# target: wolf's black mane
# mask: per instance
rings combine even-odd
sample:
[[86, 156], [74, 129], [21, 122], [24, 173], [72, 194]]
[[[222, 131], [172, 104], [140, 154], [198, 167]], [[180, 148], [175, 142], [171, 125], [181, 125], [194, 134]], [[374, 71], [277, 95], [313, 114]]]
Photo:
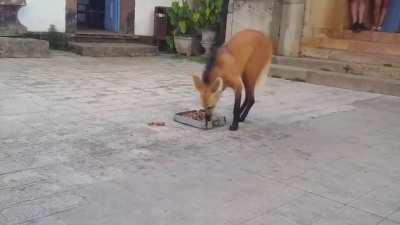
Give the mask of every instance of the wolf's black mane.
[[209, 84], [210, 80], [210, 75], [213, 69], [217, 63], [218, 49], [219, 48], [213, 48], [212, 53], [208, 60], [207, 61], [207, 65], [206, 63], [205, 69], [202, 76], [202, 79], [204, 83]]

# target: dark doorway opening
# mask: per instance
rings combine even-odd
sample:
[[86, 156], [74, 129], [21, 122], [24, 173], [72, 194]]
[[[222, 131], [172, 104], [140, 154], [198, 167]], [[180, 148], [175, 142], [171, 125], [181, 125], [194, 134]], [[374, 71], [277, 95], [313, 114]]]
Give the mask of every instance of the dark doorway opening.
[[78, 0], [77, 11], [78, 15], [77, 22], [77, 26], [78, 30], [92, 31], [95, 30], [105, 30], [105, 0]]
[[135, 0], [66, 0], [66, 32], [71, 33], [89, 33], [87, 34], [96, 33], [111, 33], [114, 35], [115, 33], [130, 34], [134, 34], [135, 4]]

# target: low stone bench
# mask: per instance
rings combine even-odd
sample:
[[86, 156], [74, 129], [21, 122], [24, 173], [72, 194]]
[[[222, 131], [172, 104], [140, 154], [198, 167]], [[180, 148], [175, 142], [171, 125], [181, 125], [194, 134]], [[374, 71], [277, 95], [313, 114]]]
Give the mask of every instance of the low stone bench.
[[34, 39], [26, 38], [18, 38], [0, 37], [0, 58], [40, 58], [49, 56], [49, 43], [46, 41]]
[[22, 7], [26, 5], [25, 0], [0, 0], [0, 58], [6, 58], [45, 57], [49, 57], [49, 45], [47, 41], [25, 38], [19, 37], [27, 32], [26, 27], [21, 24], [18, 19], [18, 10]]

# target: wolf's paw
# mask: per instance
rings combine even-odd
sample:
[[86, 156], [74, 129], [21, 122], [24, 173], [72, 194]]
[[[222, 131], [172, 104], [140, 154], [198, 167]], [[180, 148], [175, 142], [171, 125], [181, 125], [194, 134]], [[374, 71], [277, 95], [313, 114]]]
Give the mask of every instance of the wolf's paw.
[[237, 131], [239, 127], [238, 124], [232, 124], [229, 129], [232, 131]]

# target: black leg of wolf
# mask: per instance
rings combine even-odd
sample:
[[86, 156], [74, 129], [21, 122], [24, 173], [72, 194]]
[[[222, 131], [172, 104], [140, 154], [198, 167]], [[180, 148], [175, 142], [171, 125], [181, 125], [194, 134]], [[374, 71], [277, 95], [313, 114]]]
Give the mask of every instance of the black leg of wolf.
[[246, 119], [248, 115], [248, 114], [253, 106], [255, 102], [255, 101], [254, 97], [251, 97], [248, 101], [247, 107], [244, 110], [241, 114], [239, 121], [242, 122], [244, 122]]
[[[246, 79], [242, 79], [242, 82], [244, 86], [245, 94], [245, 99], [243, 103], [240, 108], [240, 115], [241, 115], [243, 111], [247, 108], [249, 102], [249, 98], [250, 94], [247, 80]], [[243, 72], [242, 77], [245, 77], [245, 75]]]
[[254, 92], [250, 91], [253, 89], [247, 88], [246, 89], [246, 97], [245, 102], [242, 107], [240, 115], [241, 115], [239, 120], [240, 122], [244, 122], [248, 114], [255, 102], [254, 93]]
[[249, 100], [246, 94], [245, 100], [240, 108], [240, 114], [244, 113], [243, 112], [247, 107]]
[[230, 128], [231, 131], [235, 131], [238, 130], [239, 126], [240, 115], [241, 111], [240, 113], [241, 95], [242, 95], [241, 90], [241, 88], [240, 90], [236, 90], [235, 95], [235, 101], [233, 113], [233, 120], [231, 125]]

